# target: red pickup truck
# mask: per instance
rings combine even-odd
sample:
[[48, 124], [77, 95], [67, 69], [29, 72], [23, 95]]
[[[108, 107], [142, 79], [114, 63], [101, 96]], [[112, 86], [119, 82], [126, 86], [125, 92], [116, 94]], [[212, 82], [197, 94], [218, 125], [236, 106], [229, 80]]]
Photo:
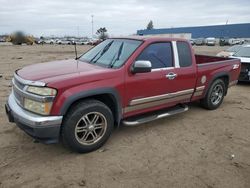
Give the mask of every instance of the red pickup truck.
[[29, 135], [43, 143], [54, 143], [61, 140], [74, 151], [81, 152], [90, 152], [102, 146], [108, 139], [113, 129], [121, 124], [132, 126], [186, 111], [188, 110], [187, 103], [199, 100], [204, 108], [211, 110], [219, 107], [229, 87], [236, 84], [240, 71], [240, 61], [236, 59], [195, 55], [190, 44], [185, 40], [179, 39], [157, 38], [129, 37], [127, 38], [112, 38], [106, 40], [74, 60], [65, 60], [31, 65], [18, 70], [14, 74], [12, 92], [5, 107], [10, 122], [14, 122]]

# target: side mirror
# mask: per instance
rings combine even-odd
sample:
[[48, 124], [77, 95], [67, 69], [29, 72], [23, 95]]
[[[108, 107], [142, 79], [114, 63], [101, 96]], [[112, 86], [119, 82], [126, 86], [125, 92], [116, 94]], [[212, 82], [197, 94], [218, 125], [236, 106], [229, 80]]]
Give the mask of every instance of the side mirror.
[[142, 73], [151, 72], [152, 66], [150, 61], [138, 60], [139, 61], [135, 61], [132, 67], [131, 72], [134, 74], [138, 73]]

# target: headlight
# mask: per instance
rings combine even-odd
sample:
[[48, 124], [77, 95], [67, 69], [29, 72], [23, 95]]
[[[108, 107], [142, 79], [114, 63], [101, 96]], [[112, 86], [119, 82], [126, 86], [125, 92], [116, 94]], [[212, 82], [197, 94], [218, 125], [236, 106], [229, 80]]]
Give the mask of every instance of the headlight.
[[40, 114], [45, 115], [49, 115], [52, 105], [52, 102], [41, 102], [35, 101], [25, 98], [24, 99], [24, 108], [30, 111]]
[[58, 93], [57, 92], [55, 89], [46, 87], [42, 87], [28, 86], [27, 91], [34, 94], [45, 96], [54, 96]]

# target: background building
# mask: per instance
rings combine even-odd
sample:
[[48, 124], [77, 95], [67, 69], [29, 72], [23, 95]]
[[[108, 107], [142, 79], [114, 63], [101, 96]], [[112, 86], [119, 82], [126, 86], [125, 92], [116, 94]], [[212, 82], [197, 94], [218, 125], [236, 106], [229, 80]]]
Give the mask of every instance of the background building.
[[250, 23], [244, 23], [242, 24], [235, 24], [219, 25], [205, 26], [189, 27], [169, 28], [146, 30], [148, 29], [142, 30], [138, 30], [137, 33], [139, 35], [155, 35], [170, 34], [187, 33], [191, 33], [193, 39], [194, 38], [201, 38], [212, 37], [219, 38], [223, 37], [236, 38], [250, 38]]

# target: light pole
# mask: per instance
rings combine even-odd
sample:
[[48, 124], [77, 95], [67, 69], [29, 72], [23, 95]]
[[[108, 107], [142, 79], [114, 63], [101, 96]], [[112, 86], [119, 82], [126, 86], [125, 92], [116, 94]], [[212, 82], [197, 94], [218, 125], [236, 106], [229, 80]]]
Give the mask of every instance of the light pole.
[[94, 29], [94, 23], [93, 19], [94, 15], [91, 15], [91, 19], [92, 27], [92, 39], [93, 37], [94, 33], [93, 35]]
[[77, 36], [79, 39], [79, 26], [77, 26]]

